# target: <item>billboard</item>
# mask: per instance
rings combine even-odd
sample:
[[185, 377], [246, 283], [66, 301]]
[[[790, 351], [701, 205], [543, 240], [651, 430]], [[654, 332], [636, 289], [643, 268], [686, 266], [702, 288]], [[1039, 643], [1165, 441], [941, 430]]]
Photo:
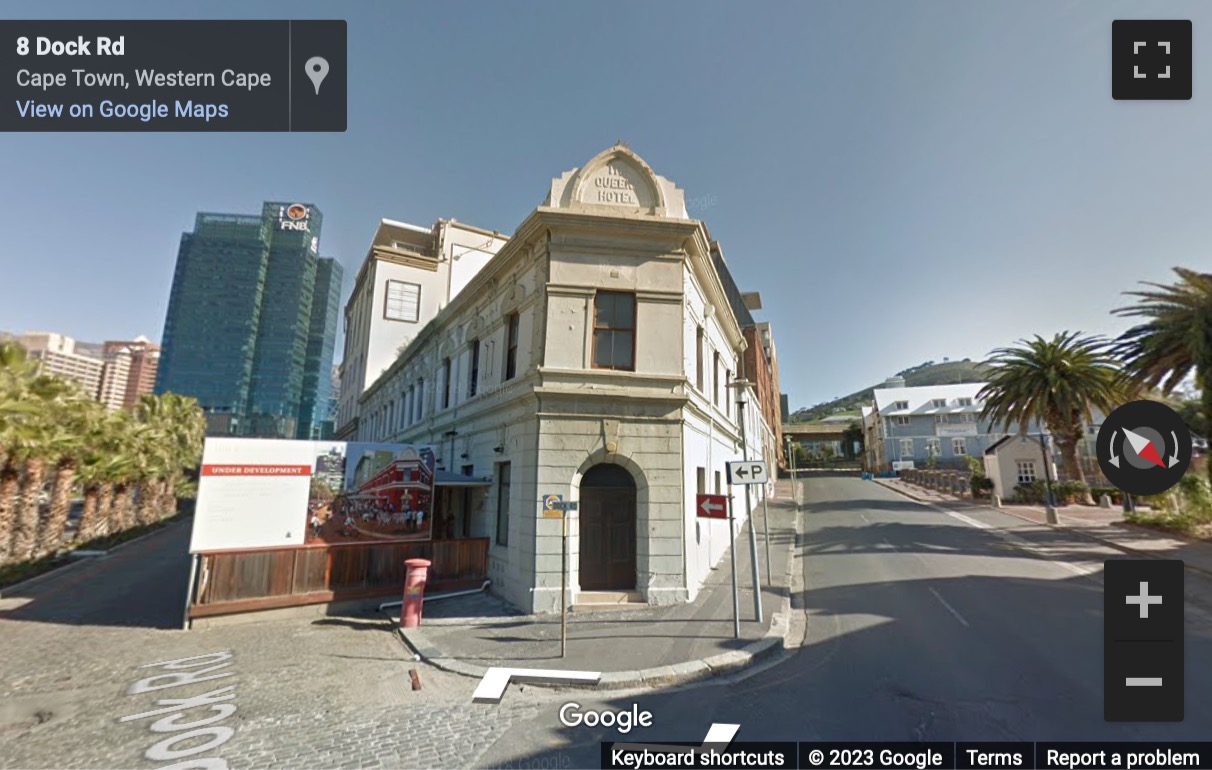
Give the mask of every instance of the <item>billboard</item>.
[[399, 444], [259, 439], [208, 438], [205, 444], [190, 547], [191, 553], [264, 548], [323, 546], [352, 543], [427, 540], [431, 538], [436, 457], [431, 447]]

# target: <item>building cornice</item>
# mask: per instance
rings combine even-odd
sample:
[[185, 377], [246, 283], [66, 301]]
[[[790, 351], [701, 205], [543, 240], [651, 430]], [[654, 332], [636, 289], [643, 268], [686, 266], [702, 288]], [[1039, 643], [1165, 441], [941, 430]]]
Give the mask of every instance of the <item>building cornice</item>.
[[[519, 226], [515, 233], [459, 293], [420, 330], [400, 356], [375, 379], [358, 398], [362, 404], [371, 397], [393, 376], [414, 360], [430, 339], [462, 313], [483, 303], [482, 293], [531, 253], [531, 247], [552, 230], [624, 231], [633, 236], [667, 237], [674, 236], [693, 247], [687, 251], [698, 258], [693, 260], [702, 278], [710, 276], [704, 283], [713, 304], [720, 308], [730, 307], [725, 293], [712, 264], [710, 243], [704, 226], [700, 221], [643, 215], [627, 216], [598, 214], [541, 206], [531, 212]], [[720, 323], [734, 350], [743, 350], [745, 341], [735, 317], [730, 311], [726, 315], [730, 322]]]
[[[557, 386], [535, 386], [534, 393], [543, 398], [543, 404], [550, 405], [548, 398], [584, 399], [588, 398], [615, 399], [622, 401], [656, 403], [683, 406], [689, 399], [685, 394], [637, 391], [633, 389], [621, 388], [575, 389]], [[616, 418], [625, 413], [620, 412], [609, 415]], [[580, 411], [569, 414], [581, 415]], [[630, 419], [635, 415], [625, 414]]]
[[449, 219], [451, 220], [439, 220], [439, 223], [445, 225], [449, 228], [462, 230], [506, 240], [512, 239], [510, 235], [467, 224], [457, 220]]
[[418, 252], [413, 252], [381, 246], [373, 246], [371, 255], [371, 259], [407, 267], [414, 267], [437, 273], [440, 261], [435, 257], [425, 255]]

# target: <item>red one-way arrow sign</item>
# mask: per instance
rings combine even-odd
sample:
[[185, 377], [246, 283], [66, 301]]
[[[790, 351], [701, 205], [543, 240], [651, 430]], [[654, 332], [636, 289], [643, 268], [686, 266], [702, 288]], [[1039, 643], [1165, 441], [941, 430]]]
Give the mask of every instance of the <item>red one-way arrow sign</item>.
[[699, 494], [696, 497], [696, 512], [698, 517], [707, 518], [725, 519], [728, 517], [727, 510], [727, 499], [725, 495]]

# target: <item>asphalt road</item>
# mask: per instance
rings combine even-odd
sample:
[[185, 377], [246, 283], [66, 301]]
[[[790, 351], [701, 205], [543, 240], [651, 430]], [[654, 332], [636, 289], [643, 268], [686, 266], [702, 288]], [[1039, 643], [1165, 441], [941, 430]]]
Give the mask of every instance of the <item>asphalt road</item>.
[[[1102, 561], [1124, 555], [1069, 533], [1039, 527], [991, 510], [953, 512], [913, 502], [877, 484], [849, 476], [815, 475], [806, 481], [805, 530], [802, 537], [804, 591], [797, 597], [807, 612], [808, 634], [803, 647], [783, 662], [733, 682], [703, 685], [665, 693], [603, 699], [586, 690], [567, 696], [587, 708], [631, 709], [634, 704], [653, 715], [653, 726], [627, 732], [560, 725], [556, 706], [547, 706], [534, 719], [514, 725], [481, 759], [481, 766], [552, 768], [598, 767], [600, 740], [636, 742], [702, 741], [713, 721], [740, 724], [735, 741], [791, 740], [986, 741], [1204, 740], [1212, 720], [1212, 618], [1207, 607], [1212, 581], [1187, 573], [1185, 722], [1167, 724], [1128, 724], [1103, 722]], [[508, 694], [499, 707], [510, 708]]]

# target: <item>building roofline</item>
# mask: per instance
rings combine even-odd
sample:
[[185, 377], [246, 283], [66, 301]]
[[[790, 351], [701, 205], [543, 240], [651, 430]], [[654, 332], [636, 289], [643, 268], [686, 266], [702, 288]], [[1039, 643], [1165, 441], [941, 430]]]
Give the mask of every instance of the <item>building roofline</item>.
[[1012, 434], [1008, 434], [992, 444], [985, 450], [984, 454], [988, 455], [995, 454], [998, 447], [1018, 436]]
[[[683, 248], [690, 243], [696, 244], [703, 257], [704, 263], [712, 268], [708, 275], [715, 280], [704, 290], [715, 295], [712, 305], [731, 307], [727, 295], [714, 268], [711, 246], [703, 223], [699, 220], [664, 217], [622, 217], [543, 206], [538, 206], [524, 219], [514, 234], [457, 295], [452, 298], [411, 340], [403, 355], [399, 355], [357, 398], [360, 403], [370, 398], [394, 375], [411, 362], [422, 347], [444, 323], [478, 301], [479, 292], [502, 274], [512, 264], [531, 239], [554, 224], [583, 224], [594, 227], [615, 226], [655, 232], [683, 231], [686, 237]], [[747, 344], [737, 318], [729, 311], [730, 324], [725, 324], [725, 331], [735, 351], [742, 352]]]
[[471, 232], [488, 236], [492, 236], [504, 240], [509, 240], [512, 236], [494, 230], [490, 230], [472, 225], [453, 219], [439, 219], [439, 223], [452, 227]]
[[427, 228], [400, 221], [387, 218], [382, 218], [380, 221], [381, 225], [384, 225], [406, 229], [425, 234], [432, 234], [432, 228]]

